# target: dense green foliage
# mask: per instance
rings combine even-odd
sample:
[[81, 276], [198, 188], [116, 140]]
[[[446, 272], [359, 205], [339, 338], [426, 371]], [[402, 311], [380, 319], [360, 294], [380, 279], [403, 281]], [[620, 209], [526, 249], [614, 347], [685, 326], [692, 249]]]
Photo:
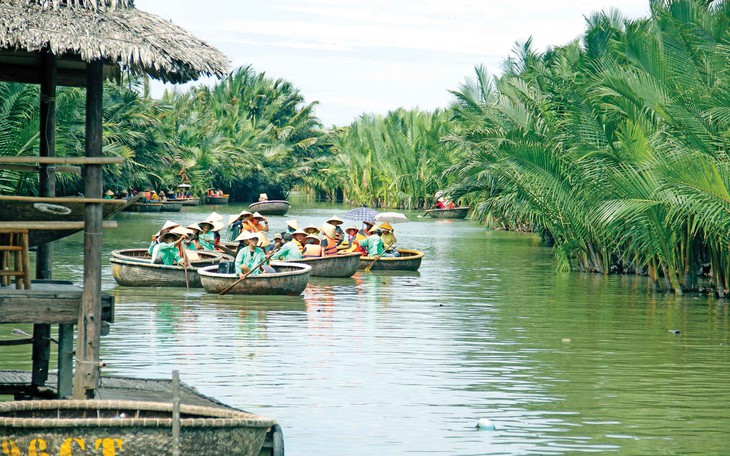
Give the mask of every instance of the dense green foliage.
[[[210, 187], [220, 188], [239, 199], [252, 199], [260, 192], [267, 192], [273, 197], [285, 195], [327, 150], [320, 139], [323, 135], [318, 119], [313, 114], [314, 104], [306, 105], [298, 89], [284, 80], [273, 80], [246, 67], [237, 70], [213, 87], [199, 86], [184, 92], [167, 92], [161, 100], [150, 99], [144, 80], [126, 80], [120, 85], [106, 84], [104, 92], [103, 155], [117, 155], [127, 158], [124, 166], [105, 168], [105, 186], [119, 192], [129, 188], [174, 189], [179, 182], [190, 182], [198, 194]], [[38, 122], [38, 86], [0, 83], [0, 155], [37, 155], [39, 145]], [[83, 156], [85, 94], [81, 89], [60, 88], [57, 97], [57, 156]], [[0, 192], [28, 194], [35, 192], [37, 175], [0, 170]], [[59, 174], [58, 194], [71, 194], [84, 191], [80, 176]]]
[[503, 76], [491, 79], [479, 68], [476, 81], [455, 92], [454, 118], [458, 133], [447, 139], [465, 153], [463, 158], [452, 170], [461, 177], [450, 193], [478, 204], [478, 216], [512, 226], [526, 225], [553, 240], [560, 267], [597, 271], [648, 271], [657, 287], [679, 291], [696, 289], [696, 272], [709, 263], [717, 293], [727, 293], [730, 277], [730, 171], [727, 152], [730, 135], [730, 81], [729, 77], [730, 3], [683, 0], [651, 3], [652, 17], [638, 21], [623, 20], [617, 12], [592, 15], [585, 35], [569, 45], [540, 54], [532, 50], [529, 42], [507, 61]]
[[[598, 13], [587, 19], [587, 31], [573, 42], [538, 54], [529, 41], [515, 50], [499, 77], [490, 77], [482, 67], [476, 67], [475, 76], [453, 92], [455, 102], [448, 110], [431, 112], [399, 109], [384, 115], [362, 115], [347, 127], [325, 132], [298, 90], [284, 80], [272, 80], [246, 66], [212, 87], [200, 86], [181, 92], [167, 92], [161, 101], [149, 98], [141, 80], [106, 86], [104, 105], [104, 154], [125, 156], [128, 163], [106, 172], [107, 186], [118, 191], [131, 187], [173, 188], [178, 182], [190, 182], [198, 193], [215, 186], [241, 200], [252, 200], [260, 191], [279, 198], [295, 187], [308, 188], [325, 197], [378, 207], [415, 208], [430, 206], [435, 191], [446, 188], [449, 196], [472, 205], [479, 220], [508, 229], [533, 230], [553, 244], [560, 268], [600, 272], [646, 272], [658, 288], [679, 292], [698, 289], [698, 271], [708, 273], [718, 294], [725, 295], [730, 288], [730, 159], [727, 153], [730, 134], [730, 3], [725, 1], [654, 0], [649, 19], [625, 20], [617, 11]], [[33, 155], [38, 149], [37, 87], [0, 83], [0, 155]], [[65, 88], [58, 93], [58, 156], [83, 154], [83, 91]], [[0, 170], [0, 192], [34, 192], [36, 176]], [[73, 193], [82, 190], [79, 176], [61, 175], [58, 192]]]
[[345, 201], [354, 204], [365, 204], [376, 207], [418, 208], [439, 189], [445, 187], [449, 182], [442, 172], [452, 164], [453, 160], [441, 140], [451, 130], [448, 115], [442, 111], [431, 113], [399, 109], [384, 116], [362, 115], [350, 126], [330, 133], [333, 157], [328, 160], [317, 175], [310, 176], [306, 181], [311, 187], [333, 198], [341, 194]]

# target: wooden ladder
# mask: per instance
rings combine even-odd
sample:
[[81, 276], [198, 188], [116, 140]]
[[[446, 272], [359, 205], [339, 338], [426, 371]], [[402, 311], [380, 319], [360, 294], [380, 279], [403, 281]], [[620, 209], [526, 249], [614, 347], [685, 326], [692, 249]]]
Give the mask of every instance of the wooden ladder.
[[[15, 278], [16, 289], [30, 289], [31, 285], [31, 279], [29, 253], [28, 229], [13, 229], [0, 228], [0, 270], [0, 279], [3, 286], [9, 286], [11, 276]], [[11, 270], [11, 259], [13, 264]]]

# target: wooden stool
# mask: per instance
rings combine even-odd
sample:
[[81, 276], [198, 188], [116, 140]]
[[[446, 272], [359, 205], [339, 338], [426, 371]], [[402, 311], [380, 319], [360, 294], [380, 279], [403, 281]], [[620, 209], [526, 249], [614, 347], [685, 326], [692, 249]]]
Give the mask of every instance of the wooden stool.
[[[0, 260], [0, 276], [3, 286], [9, 285], [8, 277], [15, 277], [16, 289], [30, 289], [31, 282], [29, 252], [28, 229], [0, 229], [0, 239], [4, 239], [0, 248], [1, 257]], [[13, 269], [10, 269], [11, 257], [13, 261]]]

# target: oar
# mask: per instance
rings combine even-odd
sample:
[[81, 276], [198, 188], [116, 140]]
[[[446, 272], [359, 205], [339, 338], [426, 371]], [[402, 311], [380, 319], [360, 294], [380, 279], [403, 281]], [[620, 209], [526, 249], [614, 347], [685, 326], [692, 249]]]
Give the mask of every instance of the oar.
[[224, 253], [231, 255], [235, 257], [237, 254], [237, 252], [233, 250], [222, 244], [217, 244], [216, 247], [219, 247], [222, 251], [223, 249]]
[[188, 260], [186, 250], [187, 250], [185, 246], [184, 247], [184, 242], [185, 241], [181, 242], [180, 246], [182, 253], [184, 264], [184, 269], [186, 285], [186, 290], [190, 291], [189, 290], [188, 266]]
[[260, 267], [271, 258], [275, 252], [280, 249], [275, 249], [275, 250], [266, 255], [264, 259], [241, 278], [218, 294], [221, 296], [225, 294], [233, 288], [244, 280], [251, 274]]
[[392, 243], [385, 247], [384, 246], [383, 252], [375, 257], [374, 261], [369, 265], [365, 268], [365, 272], [369, 272], [373, 266], [382, 256], [388, 249], [392, 244]]
[[426, 212], [422, 215], [418, 215], [417, 218], [423, 218], [427, 216], [430, 211], [431, 210], [426, 210]]

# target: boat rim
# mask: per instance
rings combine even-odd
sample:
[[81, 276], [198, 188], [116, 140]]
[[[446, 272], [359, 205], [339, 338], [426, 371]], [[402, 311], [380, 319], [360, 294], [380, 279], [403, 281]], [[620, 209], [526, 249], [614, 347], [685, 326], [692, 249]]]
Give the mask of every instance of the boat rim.
[[[270, 265], [275, 266], [295, 267], [298, 270], [292, 271], [269, 273], [256, 274], [249, 275], [246, 280], [253, 279], [262, 279], [275, 278], [300, 275], [311, 272], [312, 268], [310, 265], [293, 262], [288, 262], [272, 261]], [[239, 279], [239, 275], [235, 273], [220, 273], [212, 271], [213, 268], [217, 269], [219, 265], [211, 265], [196, 269], [200, 276], [218, 278]]]

